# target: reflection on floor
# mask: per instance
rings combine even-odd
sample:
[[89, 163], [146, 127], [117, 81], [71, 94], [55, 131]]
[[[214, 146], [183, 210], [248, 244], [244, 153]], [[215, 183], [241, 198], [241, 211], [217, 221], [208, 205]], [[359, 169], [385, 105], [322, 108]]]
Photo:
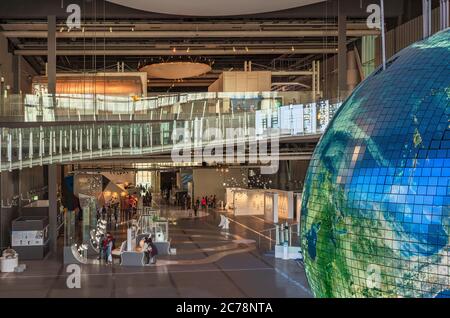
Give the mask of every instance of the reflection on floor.
[[[260, 298], [283, 297], [312, 297], [307, 284], [303, 267], [295, 261], [282, 261], [260, 252], [256, 243], [257, 235], [248, 229], [254, 225], [258, 228], [265, 227], [264, 223], [246, 218], [238, 219], [239, 223], [231, 223], [229, 232], [221, 232], [217, 226], [221, 217], [213, 211], [209, 215], [198, 218], [178, 218], [176, 225], [172, 225], [169, 230], [173, 245], [177, 250], [176, 255], [158, 258], [157, 265], [136, 268], [122, 267], [116, 264], [111, 266], [101, 265], [86, 265], [82, 267], [81, 289], [67, 289], [66, 282], [68, 275], [59, 255], [50, 255], [45, 261], [26, 261], [27, 271], [23, 273], [0, 274], [0, 297], [221, 297], [251, 297]], [[125, 235], [123, 230], [114, 233], [118, 240], [123, 240]], [[247, 228], [238, 224], [245, 224]]]

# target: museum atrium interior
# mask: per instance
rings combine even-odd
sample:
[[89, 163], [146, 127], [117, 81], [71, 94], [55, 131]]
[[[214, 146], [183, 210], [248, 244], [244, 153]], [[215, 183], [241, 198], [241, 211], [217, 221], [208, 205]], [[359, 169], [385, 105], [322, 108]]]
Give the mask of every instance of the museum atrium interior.
[[[17, 0], [0, 2], [0, 297], [206, 297], [229, 298], [396, 297], [433, 298], [450, 297], [450, 37], [448, 0], [276, 0], [221, 1], [139, 0]], [[68, 264], [82, 267], [81, 288], [69, 287], [65, 274]]]

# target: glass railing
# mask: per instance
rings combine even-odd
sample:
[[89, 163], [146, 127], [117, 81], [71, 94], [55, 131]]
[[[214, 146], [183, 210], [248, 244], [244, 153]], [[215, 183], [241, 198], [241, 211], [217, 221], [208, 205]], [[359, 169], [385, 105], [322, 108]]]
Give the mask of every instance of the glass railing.
[[29, 122], [25, 123], [3, 122], [0, 129], [0, 158], [1, 170], [10, 170], [39, 165], [57, 163], [65, 163], [82, 160], [108, 157], [138, 155], [173, 151], [174, 144], [182, 143], [191, 147], [200, 147], [212, 143], [225, 144], [232, 128], [232, 139], [244, 142], [275, 136], [281, 138], [288, 136], [304, 136], [321, 134], [325, 129], [340, 105], [326, 101], [316, 104], [282, 106], [277, 109], [229, 114], [218, 114], [214, 116], [170, 120], [96, 121], [74, 122]]
[[[312, 99], [312, 92], [277, 92], [215, 93], [208, 92], [204, 93], [174, 94], [151, 97], [92, 95], [58, 95], [54, 97], [49, 95], [14, 95], [0, 96], [0, 122], [40, 122], [79, 121], [134, 120], [138, 119], [147, 120], [180, 119], [191, 120], [197, 117], [204, 117], [220, 114], [233, 114], [247, 112], [254, 112], [259, 110], [268, 111], [276, 109], [282, 106], [293, 105], [306, 105], [318, 101]], [[339, 100], [327, 99], [332, 103], [338, 103]]]
[[[179, 131], [183, 132], [182, 142], [190, 147], [202, 147], [209, 143], [225, 144], [230, 128], [238, 132], [230, 138], [244, 142], [263, 139], [274, 135], [278, 137], [318, 135], [324, 131], [342, 103], [328, 100], [302, 104], [295, 101], [283, 107], [284, 100], [272, 105], [273, 98], [280, 98], [271, 92], [266, 95], [264, 93], [246, 94], [239, 96], [235, 92], [232, 98], [240, 100], [234, 106], [224, 94], [211, 93], [211, 99], [201, 99], [206, 97], [198, 95], [199, 100], [195, 100], [195, 96], [191, 95], [178, 98], [190, 98], [189, 102], [143, 109], [125, 107], [125, 102], [117, 106], [118, 99], [108, 105], [109, 113], [105, 114], [92, 105], [84, 109], [78, 107], [73, 98], [66, 99], [57, 97], [56, 107], [49, 107], [51, 98], [40, 98], [33, 101], [31, 97], [20, 99], [14, 96], [8, 98], [9, 105], [24, 106], [26, 111], [14, 113], [14, 106], [1, 111], [10, 110], [4, 118], [13, 118], [22, 120], [1, 120], [0, 125], [0, 165], [2, 171], [55, 163], [65, 163], [89, 159], [148, 154], [172, 151], [175, 145], [180, 143]], [[72, 113], [77, 108], [80, 112], [75, 115], [65, 114], [69, 109]], [[261, 96], [258, 104], [251, 99]], [[65, 107], [65, 102], [72, 103], [70, 107]], [[20, 104], [26, 100], [29, 104]]]

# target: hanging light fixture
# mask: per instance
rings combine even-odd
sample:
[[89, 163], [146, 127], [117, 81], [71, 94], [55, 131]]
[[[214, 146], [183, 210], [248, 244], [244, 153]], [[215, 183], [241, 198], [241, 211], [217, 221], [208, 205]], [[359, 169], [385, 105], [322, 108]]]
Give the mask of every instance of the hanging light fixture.
[[149, 78], [156, 78], [176, 80], [181, 80], [187, 78], [191, 78], [205, 74], [211, 71], [214, 63], [212, 60], [200, 57], [181, 56], [160, 57], [158, 62], [144, 60], [139, 63], [139, 71], [147, 73]]

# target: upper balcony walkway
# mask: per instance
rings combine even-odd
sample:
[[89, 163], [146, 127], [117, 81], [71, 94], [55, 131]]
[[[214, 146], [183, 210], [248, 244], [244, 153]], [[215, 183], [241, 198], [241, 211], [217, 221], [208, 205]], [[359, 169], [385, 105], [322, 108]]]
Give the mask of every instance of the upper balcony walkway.
[[340, 105], [337, 101], [324, 100], [317, 103], [308, 103], [303, 94], [271, 92], [259, 93], [212, 93], [176, 94], [142, 99], [134, 97], [73, 95], [69, 96], [55, 96], [15, 95], [0, 99], [0, 170], [5, 171], [49, 164], [65, 164], [83, 160], [117, 157], [146, 155], [172, 152], [175, 146], [194, 150], [229, 144], [253, 143], [270, 138], [282, 139], [296, 137], [300, 138], [320, 135], [324, 130]]

